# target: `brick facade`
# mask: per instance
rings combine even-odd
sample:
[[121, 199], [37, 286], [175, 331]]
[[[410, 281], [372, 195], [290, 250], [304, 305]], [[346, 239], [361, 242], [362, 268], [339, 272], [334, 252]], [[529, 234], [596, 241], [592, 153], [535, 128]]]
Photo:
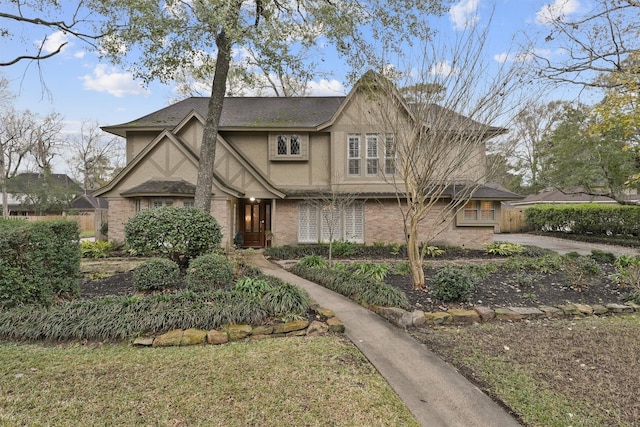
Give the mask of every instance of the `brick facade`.
[[[404, 232], [402, 220], [396, 200], [368, 200], [365, 204], [364, 220], [365, 228], [365, 243], [370, 245], [376, 242], [387, 243], [405, 243]], [[430, 243], [435, 244], [457, 246], [475, 249], [481, 249], [485, 243], [493, 242], [494, 237], [494, 227], [458, 227], [450, 220]], [[272, 228], [274, 233], [273, 246], [298, 245], [298, 201], [288, 200], [277, 200], [272, 222]], [[442, 210], [442, 206], [436, 208], [424, 222], [421, 234], [426, 235], [428, 227], [432, 227], [438, 214]]]

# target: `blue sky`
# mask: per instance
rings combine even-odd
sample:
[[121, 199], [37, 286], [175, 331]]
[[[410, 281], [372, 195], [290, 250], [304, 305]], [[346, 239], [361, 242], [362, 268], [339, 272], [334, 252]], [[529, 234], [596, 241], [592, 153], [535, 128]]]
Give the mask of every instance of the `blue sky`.
[[[14, 104], [17, 109], [27, 109], [45, 115], [54, 111], [63, 115], [66, 133], [77, 131], [82, 121], [97, 121], [101, 126], [116, 124], [132, 120], [168, 105], [170, 99], [175, 96], [171, 87], [153, 83], [146, 88], [123, 69], [99, 61], [95, 54], [85, 51], [80, 43], [68, 38], [69, 43], [60, 54], [42, 62], [39, 70], [36, 64], [19, 63], [13, 66], [0, 68], [0, 73], [10, 80], [10, 89], [18, 96]], [[469, 24], [484, 25], [493, 11], [489, 50], [493, 61], [512, 60], [506, 54], [509, 50], [513, 51], [513, 43], [526, 37], [541, 41], [537, 52], [550, 56], [558, 54], [553, 49], [543, 45], [547, 19], [560, 13], [570, 17], [576, 17], [590, 9], [590, 0], [457, 0], [446, 15], [439, 18], [427, 17], [432, 26], [438, 29], [440, 37], [449, 37]], [[346, 70], [334, 66], [339, 61], [326, 61], [332, 64], [331, 74], [328, 78], [311, 82], [312, 95], [338, 95], [346, 93], [349, 88], [345, 81]], [[3, 39], [2, 60], [24, 50], [25, 46], [8, 42]], [[575, 88], [566, 88], [551, 95], [557, 99], [569, 99], [575, 96]], [[45, 34], [22, 34], [24, 43], [34, 43]], [[48, 34], [52, 41], [65, 37], [59, 34]], [[43, 91], [40, 78], [44, 79], [48, 93]]]

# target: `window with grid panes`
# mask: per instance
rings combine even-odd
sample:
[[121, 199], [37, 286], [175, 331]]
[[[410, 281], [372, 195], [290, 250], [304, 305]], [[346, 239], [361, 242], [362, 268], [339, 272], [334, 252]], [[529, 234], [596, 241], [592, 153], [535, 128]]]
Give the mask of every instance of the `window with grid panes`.
[[377, 175], [378, 171], [378, 163], [379, 159], [378, 146], [378, 135], [374, 135], [368, 134], [366, 137], [366, 162], [367, 166], [366, 175]]
[[356, 176], [360, 175], [361, 155], [360, 138], [360, 134], [352, 134], [348, 136], [348, 175], [352, 176]]

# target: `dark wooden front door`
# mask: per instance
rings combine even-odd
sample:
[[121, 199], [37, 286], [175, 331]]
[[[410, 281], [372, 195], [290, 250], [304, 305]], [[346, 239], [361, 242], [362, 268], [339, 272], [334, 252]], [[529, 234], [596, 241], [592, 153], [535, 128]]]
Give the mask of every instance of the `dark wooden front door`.
[[269, 201], [254, 201], [246, 200], [243, 204], [240, 222], [242, 224], [243, 244], [244, 247], [252, 247], [256, 248], [265, 246], [265, 231], [270, 230], [270, 205]]

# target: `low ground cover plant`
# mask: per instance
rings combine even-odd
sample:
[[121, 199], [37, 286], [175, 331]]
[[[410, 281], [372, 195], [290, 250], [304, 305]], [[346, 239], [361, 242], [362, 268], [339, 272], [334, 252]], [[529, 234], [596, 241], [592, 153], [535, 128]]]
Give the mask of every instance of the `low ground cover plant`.
[[80, 246], [81, 254], [82, 258], [105, 258], [109, 256], [115, 248], [116, 245], [112, 242], [97, 240], [93, 241], [84, 240], [80, 242]]

